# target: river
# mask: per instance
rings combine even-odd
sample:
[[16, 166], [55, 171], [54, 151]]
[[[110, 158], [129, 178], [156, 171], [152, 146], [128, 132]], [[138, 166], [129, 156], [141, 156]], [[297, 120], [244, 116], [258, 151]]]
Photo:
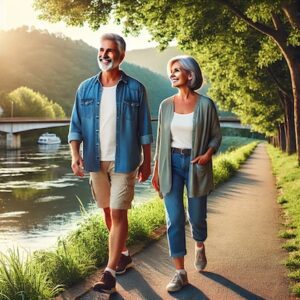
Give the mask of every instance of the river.
[[[35, 145], [33, 146], [24, 146], [21, 150], [0, 152], [0, 251], [5, 253], [8, 248], [19, 247], [24, 250], [34, 251], [40, 249], [48, 249], [55, 246], [58, 237], [64, 236], [77, 225], [81, 218], [79, 198], [87, 211], [92, 212], [98, 210], [91, 196], [87, 175], [83, 178], [78, 178], [73, 175], [70, 168], [70, 155], [68, 145], [55, 145], [49, 146]], [[137, 183], [133, 205], [138, 205], [154, 197], [156, 194], [150, 185], [150, 179], [143, 183]]]

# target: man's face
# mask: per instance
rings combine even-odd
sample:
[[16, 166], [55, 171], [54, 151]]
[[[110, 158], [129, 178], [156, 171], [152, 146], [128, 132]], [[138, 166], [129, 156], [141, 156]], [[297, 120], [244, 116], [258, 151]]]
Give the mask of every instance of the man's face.
[[100, 43], [100, 47], [98, 53], [98, 62], [99, 66], [102, 71], [108, 71], [118, 67], [122, 61], [125, 55], [121, 55], [118, 48], [116, 43], [114, 41], [110, 40], [101, 40]]

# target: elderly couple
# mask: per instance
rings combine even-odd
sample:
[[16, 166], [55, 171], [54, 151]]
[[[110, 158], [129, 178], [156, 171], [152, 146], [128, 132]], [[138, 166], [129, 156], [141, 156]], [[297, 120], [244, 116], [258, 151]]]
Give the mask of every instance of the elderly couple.
[[[75, 176], [84, 176], [83, 170], [89, 172], [93, 195], [99, 207], [103, 209], [105, 222], [109, 231], [109, 258], [105, 269], [99, 281], [94, 286], [95, 291], [110, 294], [116, 292], [116, 275], [123, 274], [133, 263], [126, 245], [128, 230], [127, 211], [131, 206], [134, 195], [134, 188], [136, 176], [140, 183], [148, 179], [151, 173], [151, 151], [152, 133], [150, 115], [145, 88], [140, 82], [121, 71], [119, 67], [125, 57], [126, 43], [120, 35], [108, 33], [101, 37], [97, 59], [101, 72], [81, 83], [77, 91], [71, 118], [68, 140], [70, 144], [72, 160], [71, 166]], [[152, 176], [152, 186], [163, 195], [166, 214], [167, 232], [170, 253], [176, 270], [173, 277], [166, 287], [169, 292], [178, 291], [189, 283], [184, 264], [184, 257], [186, 253], [185, 230], [185, 214], [183, 202], [184, 185], [187, 189], [188, 201], [188, 217], [191, 227], [192, 236], [195, 241], [195, 267], [198, 272], [204, 270], [207, 264], [204, 243], [207, 237], [207, 196], [213, 187], [212, 156], [217, 150], [221, 141], [220, 126], [216, 109], [212, 100], [195, 92], [201, 87], [203, 80], [200, 68], [195, 59], [189, 56], [177, 56], [168, 61], [167, 70], [173, 88], [177, 88], [178, 93], [161, 102], [159, 110], [154, 170]], [[83, 158], [80, 153], [80, 143], [83, 143]]]

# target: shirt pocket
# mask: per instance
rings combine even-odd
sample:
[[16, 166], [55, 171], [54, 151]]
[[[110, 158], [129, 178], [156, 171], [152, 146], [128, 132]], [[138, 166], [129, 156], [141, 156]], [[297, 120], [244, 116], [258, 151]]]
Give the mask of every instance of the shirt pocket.
[[125, 119], [133, 122], [137, 120], [138, 119], [138, 115], [140, 104], [140, 103], [133, 101], [128, 100], [124, 100], [123, 102], [123, 106], [124, 110]]
[[81, 99], [81, 105], [83, 117], [88, 118], [89, 118], [93, 116], [94, 100], [93, 98], [83, 98], [85, 99]]

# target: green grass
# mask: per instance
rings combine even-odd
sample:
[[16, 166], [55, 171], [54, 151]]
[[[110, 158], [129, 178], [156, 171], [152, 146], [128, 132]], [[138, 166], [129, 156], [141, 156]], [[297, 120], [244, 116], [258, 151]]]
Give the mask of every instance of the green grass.
[[228, 153], [220, 154], [214, 158], [214, 163], [213, 167], [215, 186], [229, 179], [238, 170], [240, 166], [251, 154], [259, 142], [256, 141], [241, 147], [235, 150], [233, 150]]
[[257, 140], [254, 139], [245, 137], [231, 136], [223, 136], [222, 139], [222, 141], [218, 152], [219, 154], [227, 152], [227, 153], [232, 151], [236, 150], [242, 146], [244, 146], [251, 143], [252, 142]]
[[0, 299], [30, 300], [37, 299], [51, 299], [58, 293], [63, 290], [61, 286], [56, 285], [49, 279], [47, 267], [44, 263], [39, 264], [35, 264], [29, 254], [26, 258], [22, 258], [19, 253], [18, 248], [13, 250], [9, 250], [7, 255], [1, 254], [0, 257]]
[[286, 259], [285, 264], [289, 272], [288, 276], [291, 280], [291, 286], [290, 291], [299, 297], [300, 295], [300, 168], [297, 163], [297, 159], [296, 155], [288, 155], [275, 148], [272, 146], [268, 146], [268, 152], [272, 162], [273, 172], [276, 177], [277, 186], [279, 191], [279, 195], [277, 200], [282, 206], [284, 214], [284, 229], [279, 232], [279, 236], [286, 239], [282, 247], [289, 252], [288, 258]]
[[[38, 251], [24, 260], [20, 260], [18, 252], [11, 252], [6, 256], [0, 256], [0, 299], [50, 299], [64, 287], [65, 288], [85, 278], [94, 271], [98, 267], [104, 264], [107, 259], [108, 253], [107, 243], [108, 233], [102, 215], [98, 213], [91, 215], [86, 214], [83, 209], [83, 216], [78, 228], [62, 240], [58, 241], [57, 248], [53, 251]], [[165, 224], [165, 217], [163, 201], [157, 197], [142, 205], [135, 207], [129, 211], [128, 217], [129, 221], [129, 234], [127, 243], [129, 247], [140, 241], [148, 241], [154, 238], [152, 234], [154, 230]], [[252, 152], [258, 143], [254, 142], [225, 154], [221, 154], [214, 158], [214, 173], [216, 180], [216, 185], [229, 179]]]

